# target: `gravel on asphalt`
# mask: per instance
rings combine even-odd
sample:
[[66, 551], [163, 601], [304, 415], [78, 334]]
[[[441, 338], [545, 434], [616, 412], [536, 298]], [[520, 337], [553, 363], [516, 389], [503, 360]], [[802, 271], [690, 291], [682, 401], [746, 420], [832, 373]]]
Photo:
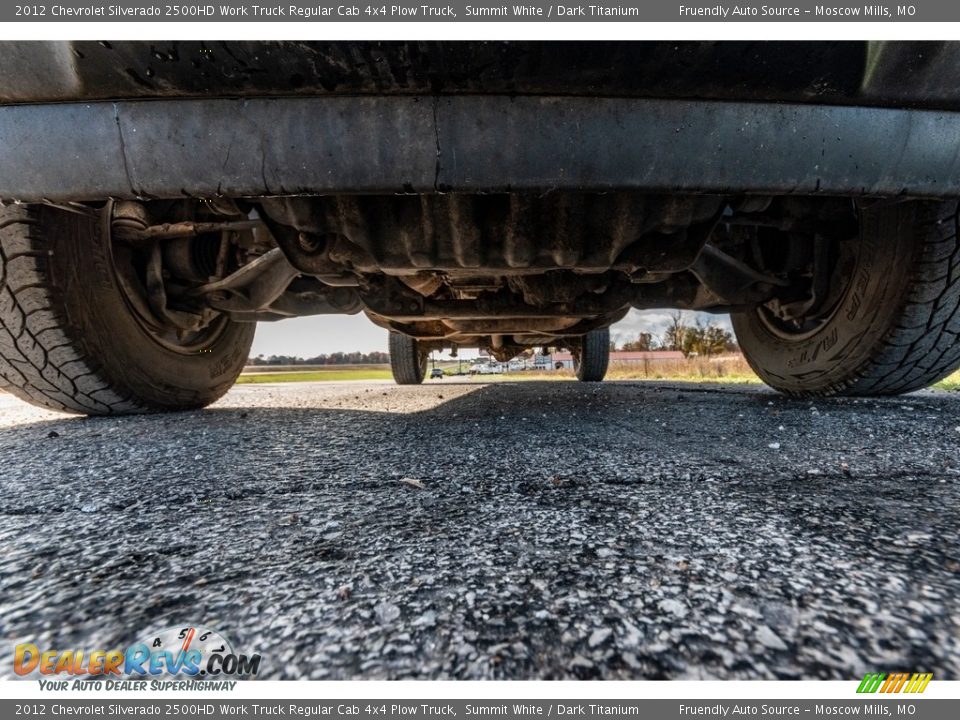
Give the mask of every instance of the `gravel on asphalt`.
[[164, 626], [200, 624], [222, 631], [239, 651], [263, 655], [260, 677], [269, 679], [510, 678], [856, 679], [871, 671], [928, 671], [940, 679], [960, 678], [960, 395], [930, 391], [900, 398], [791, 400], [761, 388], [614, 382], [442, 382], [411, 388], [373, 382], [239, 386], [212, 409], [192, 413], [114, 418], [77, 418], [41, 411], [0, 394], [0, 584], [0, 675], [12, 676], [9, 654], [18, 641], [59, 648], [120, 648]]

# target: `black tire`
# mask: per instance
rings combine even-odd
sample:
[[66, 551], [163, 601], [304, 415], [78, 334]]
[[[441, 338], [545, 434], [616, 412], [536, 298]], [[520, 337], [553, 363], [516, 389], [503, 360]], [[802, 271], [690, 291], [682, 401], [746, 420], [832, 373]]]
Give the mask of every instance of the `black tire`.
[[420, 350], [419, 344], [415, 338], [391, 331], [389, 338], [389, 349], [391, 369], [396, 383], [402, 385], [412, 385], [421, 384], [425, 378], [427, 369], [427, 354]]
[[231, 387], [246, 362], [256, 325], [233, 323], [223, 317], [187, 348], [162, 342], [150, 334], [136, 316], [117, 280], [110, 241], [95, 219], [44, 206], [0, 208], [0, 387], [28, 402], [55, 410], [94, 415], [120, 414], [195, 409], [217, 400]]
[[752, 368], [769, 386], [792, 396], [857, 395], [893, 395], [921, 389], [947, 376], [960, 365], [960, 242], [958, 238], [958, 203], [916, 201], [864, 209], [860, 213], [859, 245], [854, 268], [832, 314], [814, 331], [794, 338], [778, 331], [760, 309], [733, 315], [733, 324], [739, 344]]
[[599, 382], [603, 380], [609, 366], [609, 348], [610, 342], [609, 327], [591, 331], [582, 337], [579, 353], [574, 353], [574, 361], [576, 376], [581, 382]]

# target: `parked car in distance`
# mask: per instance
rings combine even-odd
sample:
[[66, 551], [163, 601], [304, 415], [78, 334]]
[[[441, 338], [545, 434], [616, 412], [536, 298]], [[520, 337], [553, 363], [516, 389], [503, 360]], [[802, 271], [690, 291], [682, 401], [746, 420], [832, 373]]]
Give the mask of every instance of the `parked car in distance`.
[[503, 364], [493, 361], [486, 362], [481, 362], [474, 364], [471, 368], [471, 374], [480, 375], [503, 374], [504, 370]]

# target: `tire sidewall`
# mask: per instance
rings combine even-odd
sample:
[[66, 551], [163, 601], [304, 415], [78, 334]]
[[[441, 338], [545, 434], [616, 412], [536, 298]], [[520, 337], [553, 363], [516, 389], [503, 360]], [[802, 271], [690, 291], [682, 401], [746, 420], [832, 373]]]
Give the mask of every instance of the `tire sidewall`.
[[404, 385], [421, 384], [426, 377], [429, 361], [429, 354], [422, 351], [418, 343], [414, 338], [394, 331], [390, 331], [388, 342], [392, 375], [398, 384]]
[[609, 346], [610, 340], [609, 327], [591, 331], [583, 336], [579, 354], [574, 353], [574, 368], [577, 379], [583, 381], [598, 382], [602, 380], [607, 371], [609, 362]]
[[861, 371], [871, 360], [874, 350], [895, 323], [910, 289], [911, 273], [917, 251], [922, 250], [923, 238], [919, 237], [917, 219], [922, 203], [906, 202], [890, 206], [861, 210], [856, 263], [844, 293], [830, 319], [814, 332], [806, 336], [794, 338], [784, 337], [774, 332], [761, 318], [758, 310], [732, 314], [731, 318], [738, 342], [748, 362], [761, 379], [781, 391], [801, 395], [830, 394], [843, 391], [856, 383]]

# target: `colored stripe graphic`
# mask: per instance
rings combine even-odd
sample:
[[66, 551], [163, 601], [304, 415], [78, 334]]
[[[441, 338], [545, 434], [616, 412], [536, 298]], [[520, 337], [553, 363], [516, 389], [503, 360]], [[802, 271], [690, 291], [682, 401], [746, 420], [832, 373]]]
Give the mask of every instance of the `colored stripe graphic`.
[[888, 692], [893, 693], [899, 693], [906, 682], [909, 678], [909, 673], [898, 673], [896, 680], [892, 685]]
[[904, 691], [908, 693], [922, 693], [932, 678], [932, 673], [915, 673], [911, 679], [911, 681], [908, 686]]
[[867, 673], [864, 677], [860, 685], [857, 690], [857, 693], [872, 693], [876, 692], [885, 676], [883, 673]]
[[857, 689], [856, 693], [922, 693], [932, 679], [933, 673], [892, 673], [888, 675], [881, 673], [868, 673], [864, 677]]

